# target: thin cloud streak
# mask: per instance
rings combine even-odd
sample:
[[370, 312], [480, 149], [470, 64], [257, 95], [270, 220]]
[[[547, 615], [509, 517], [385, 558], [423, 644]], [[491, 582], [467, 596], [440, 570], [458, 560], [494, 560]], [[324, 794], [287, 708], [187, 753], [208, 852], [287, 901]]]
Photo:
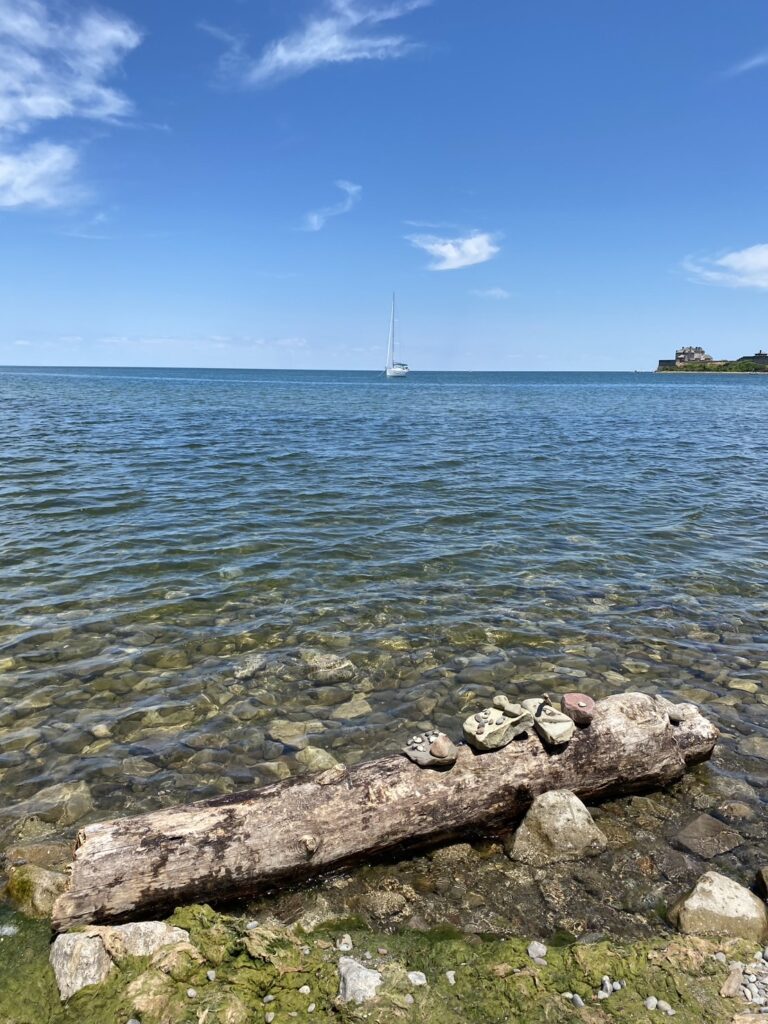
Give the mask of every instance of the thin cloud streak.
[[719, 257], [698, 259], [690, 257], [683, 262], [683, 269], [690, 274], [693, 279], [701, 282], [734, 288], [750, 288], [768, 291], [768, 244], [758, 244], [753, 246], [727, 253]]
[[302, 28], [268, 44], [259, 57], [254, 59], [246, 51], [247, 40], [207, 23], [198, 26], [226, 44], [227, 48], [219, 60], [219, 73], [225, 79], [246, 87], [258, 87], [305, 74], [321, 66], [350, 63], [362, 60], [386, 60], [403, 58], [419, 46], [403, 34], [387, 34], [377, 31], [377, 26], [393, 21], [430, 4], [433, 0], [392, 0], [388, 3], [372, 3], [367, 0], [329, 0], [323, 13], [310, 17]]
[[725, 72], [725, 77], [735, 77], [763, 67], [768, 66], [768, 48], [735, 65]]
[[506, 300], [511, 298], [511, 293], [505, 289], [500, 287], [492, 287], [485, 289], [476, 289], [472, 291], [472, 294], [478, 297], [496, 300]]
[[464, 237], [444, 238], [433, 235], [415, 235], [407, 236], [407, 240], [415, 247], [423, 250], [433, 257], [433, 262], [426, 268], [432, 271], [443, 271], [460, 269], [488, 261], [498, 254], [500, 247], [496, 244], [494, 235], [486, 232], [474, 232]]
[[328, 219], [350, 212], [360, 200], [363, 187], [343, 179], [339, 179], [334, 184], [345, 194], [345, 198], [338, 203], [311, 212], [306, 215], [304, 229], [312, 232], [321, 231]]

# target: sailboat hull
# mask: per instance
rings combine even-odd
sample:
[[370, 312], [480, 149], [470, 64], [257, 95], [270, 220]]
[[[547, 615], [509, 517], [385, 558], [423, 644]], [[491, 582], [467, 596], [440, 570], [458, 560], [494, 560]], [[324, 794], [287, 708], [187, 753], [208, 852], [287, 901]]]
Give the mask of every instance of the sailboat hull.
[[387, 367], [385, 372], [387, 377], [406, 377], [409, 372], [408, 368], [402, 367], [395, 366], [391, 367]]

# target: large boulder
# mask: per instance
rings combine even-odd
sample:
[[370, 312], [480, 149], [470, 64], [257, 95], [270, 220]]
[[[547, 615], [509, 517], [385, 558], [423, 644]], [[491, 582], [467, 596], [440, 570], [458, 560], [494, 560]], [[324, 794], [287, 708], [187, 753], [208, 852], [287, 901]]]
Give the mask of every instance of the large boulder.
[[588, 810], [575, 794], [566, 790], [557, 790], [544, 793], [536, 798], [514, 836], [508, 852], [511, 859], [537, 867], [559, 861], [575, 860], [601, 853], [607, 847], [607, 839], [594, 823]]
[[21, 911], [31, 918], [50, 918], [56, 900], [66, 887], [68, 879], [66, 874], [41, 867], [32, 863], [10, 868], [8, 872], [7, 894]]
[[115, 966], [99, 936], [80, 933], [58, 935], [51, 948], [50, 959], [62, 1001], [66, 1000], [86, 986], [102, 983]]
[[367, 968], [351, 957], [342, 957], [339, 961], [339, 973], [340, 981], [339, 998], [341, 1002], [353, 1002], [360, 1004], [374, 998], [382, 981], [382, 976], [380, 972]]
[[710, 871], [701, 876], [691, 892], [679, 900], [671, 909], [669, 915], [670, 920], [685, 934], [709, 935], [739, 938], [763, 943], [768, 937], [768, 911], [765, 904], [750, 891], [738, 883], [715, 871]]

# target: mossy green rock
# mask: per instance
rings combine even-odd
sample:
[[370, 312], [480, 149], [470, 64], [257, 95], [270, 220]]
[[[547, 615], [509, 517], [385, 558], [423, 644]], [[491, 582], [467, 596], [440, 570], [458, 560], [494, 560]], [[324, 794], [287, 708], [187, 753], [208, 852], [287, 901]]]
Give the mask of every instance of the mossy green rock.
[[[206, 907], [186, 907], [168, 921], [190, 932], [190, 942], [162, 950], [151, 958], [128, 957], [99, 985], [80, 990], [66, 1005], [60, 1002], [48, 961], [49, 933], [43, 926], [21, 919], [19, 935], [3, 939], [0, 961], [0, 1024], [120, 1024], [134, 1016], [144, 1024], [196, 1024], [201, 1020], [223, 1024], [251, 1024], [262, 1021], [265, 1011], [275, 1012], [274, 1024], [287, 1024], [294, 1019], [343, 1024], [364, 1019], [370, 1024], [500, 1024], [517, 1020], [532, 1024], [555, 1024], [573, 1022], [648, 1024], [643, 999], [652, 994], [674, 1006], [679, 1024], [728, 1024], [742, 1004], [718, 996], [729, 967], [714, 960], [712, 954], [722, 948], [731, 959], [746, 959], [755, 949], [734, 941], [724, 945], [697, 938], [667, 936], [627, 945], [610, 943], [550, 945], [546, 966], [534, 964], [526, 953], [527, 939], [503, 940], [464, 937], [454, 931], [374, 933], [348, 920], [327, 924], [310, 934], [288, 929], [246, 928], [241, 920], [219, 914]], [[338, 951], [334, 941], [344, 931], [352, 933], [353, 957], [382, 974], [383, 981], [376, 998], [361, 1006], [339, 1003]], [[604, 973], [626, 982], [626, 988], [600, 1003], [594, 998]], [[580, 1011], [561, 996], [564, 991], [579, 993], [587, 1006]], [[407, 976], [414, 971], [424, 972], [428, 985], [415, 987]], [[445, 976], [454, 971], [455, 985]], [[266, 1007], [264, 996], [274, 997]]]

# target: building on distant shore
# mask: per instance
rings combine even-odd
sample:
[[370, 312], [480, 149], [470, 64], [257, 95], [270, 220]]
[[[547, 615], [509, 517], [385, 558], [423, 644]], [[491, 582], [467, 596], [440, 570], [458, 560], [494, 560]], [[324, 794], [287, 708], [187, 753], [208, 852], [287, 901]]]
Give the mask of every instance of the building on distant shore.
[[[736, 360], [715, 360], [700, 346], [689, 346], [676, 349], [675, 359], [659, 359], [657, 371], [681, 369], [692, 366], [705, 366], [710, 369], [721, 367], [738, 370], [740, 369], [739, 364], [755, 364], [757, 368], [768, 370], [768, 353], [761, 350], [753, 355], [745, 355]], [[743, 369], [752, 369], [749, 365]]]

